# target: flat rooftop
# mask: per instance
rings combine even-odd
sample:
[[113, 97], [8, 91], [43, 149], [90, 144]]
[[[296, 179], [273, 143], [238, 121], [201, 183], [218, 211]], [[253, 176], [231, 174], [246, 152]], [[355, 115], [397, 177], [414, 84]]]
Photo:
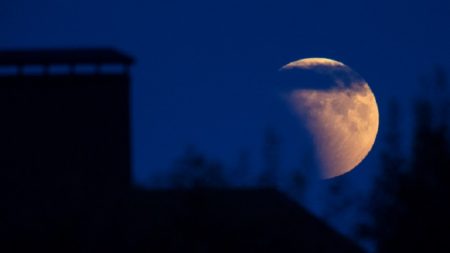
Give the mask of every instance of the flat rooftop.
[[133, 58], [114, 49], [104, 48], [81, 48], [77, 49], [51, 49], [5, 50], [0, 50], [0, 76], [36, 76], [59, 75], [75, 74], [79, 75], [94, 74], [128, 73], [129, 66], [134, 63]]
[[12, 66], [35, 65], [68, 65], [91, 64], [99, 65], [108, 64], [116, 64], [129, 65], [133, 63], [133, 59], [130, 57], [114, 49], [85, 48], [83, 49], [44, 49], [22, 50], [8, 50], [0, 51], [0, 66]]

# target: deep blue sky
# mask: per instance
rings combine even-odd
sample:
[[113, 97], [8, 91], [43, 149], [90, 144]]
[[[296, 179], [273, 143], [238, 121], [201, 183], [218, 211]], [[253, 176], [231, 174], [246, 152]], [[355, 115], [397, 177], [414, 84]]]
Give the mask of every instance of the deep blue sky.
[[[172, 159], [180, 155], [187, 144], [197, 145], [200, 151], [231, 163], [237, 159], [239, 149], [259, 150], [263, 129], [279, 121], [269, 98], [273, 88], [272, 79], [278, 68], [292, 60], [314, 56], [328, 57], [342, 61], [356, 70], [368, 81], [375, 93], [382, 113], [386, 98], [409, 96], [416, 87], [417, 77], [429, 71], [436, 64], [448, 66], [450, 55], [450, 3], [444, 0], [418, 1], [290, 1], [131, 1], [46, 0], [40, 1], [19, 0], [0, 2], [0, 48], [112, 46], [123, 50], [136, 58], [137, 62], [133, 69], [133, 94], [134, 174], [136, 181], [145, 182], [151, 170], [165, 170]], [[380, 134], [383, 129], [383, 114], [381, 114]]]
[[[383, 132], [383, 123], [386, 101], [392, 97], [402, 99], [417, 92], [417, 77], [430, 72], [435, 65], [442, 65], [449, 70], [450, 48], [450, 3], [444, 0], [413, 1], [295, 1], [129, 1], [43, 0], [0, 1], [0, 48], [81, 47], [116, 47], [135, 57], [137, 61], [132, 71], [133, 82], [132, 101], [133, 149], [134, 179], [139, 183], [145, 183], [152, 172], [166, 170], [174, 158], [178, 157], [189, 144], [197, 146], [198, 150], [233, 167], [241, 150], [249, 150], [253, 166], [258, 166], [264, 128], [283, 124], [284, 117], [273, 104], [274, 82], [277, 71], [281, 66], [296, 59], [315, 56], [332, 58], [344, 62], [362, 75], [368, 82], [376, 95], [381, 113], [380, 136]], [[380, 145], [378, 138], [375, 148]]]
[[[277, 70], [287, 62], [306, 57], [328, 57], [344, 62], [364, 77], [376, 95], [380, 110], [380, 134], [382, 136], [387, 102], [391, 97], [402, 100], [417, 93], [418, 77], [431, 71], [436, 64], [450, 71], [450, 0], [410, 1], [264, 1], [244, 1], [240, 0], [210, 1], [160, 0], [156, 1], [78, 0], [63, 1], [59, 0], [2, 0], [0, 4], [0, 48], [115, 47], [135, 57], [137, 61], [132, 70], [133, 85], [132, 96], [133, 150], [134, 178], [138, 183], [145, 183], [154, 172], [167, 170], [173, 159], [180, 155], [188, 144], [196, 145], [199, 150], [210, 157], [220, 159], [229, 166], [234, 166], [241, 149], [249, 149], [253, 165], [258, 167], [263, 133], [267, 127], [290, 126], [290, 120], [274, 102]], [[370, 169], [377, 158], [372, 154], [353, 174], [354, 181], [365, 183]], [[375, 145], [375, 151], [383, 140], [378, 139]]]

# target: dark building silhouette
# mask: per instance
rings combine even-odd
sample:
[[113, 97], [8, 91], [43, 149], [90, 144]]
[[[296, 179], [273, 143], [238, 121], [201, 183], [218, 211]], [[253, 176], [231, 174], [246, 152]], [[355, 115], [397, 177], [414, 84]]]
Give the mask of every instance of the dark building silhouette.
[[133, 207], [129, 214], [128, 226], [132, 228], [130, 232], [130, 250], [134, 252], [149, 252], [153, 249], [157, 252], [343, 252], [350, 253], [363, 251], [352, 242], [340, 235], [278, 191], [269, 189], [194, 189], [192, 190], [159, 190], [135, 192], [132, 199]]
[[[80, 240], [88, 243], [78, 250], [93, 248], [91, 244], [101, 239], [96, 234], [96, 229], [102, 230], [104, 225], [117, 226], [116, 221], [109, 210], [120, 205], [130, 185], [129, 75], [127, 69], [132, 62], [131, 58], [113, 50], [96, 49], [82, 50], [46, 50], [0, 52], [0, 66], [8, 72], [0, 76], [0, 109], [1, 113], [0, 134], [0, 155], [2, 198], [2, 217], [7, 218], [1, 229], [4, 234], [20, 246], [26, 241], [33, 245], [75, 244]], [[121, 213], [116, 209], [115, 215]]]
[[145, 191], [133, 189], [130, 183], [130, 152], [129, 81], [128, 66], [133, 62], [131, 58], [112, 50], [94, 50], [56, 50], [8, 52], [0, 52], [0, 110], [1, 114], [0, 131], [0, 252], [25, 252], [34, 251], [59, 252], [361, 252], [359, 248], [275, 190], [211, 189]]

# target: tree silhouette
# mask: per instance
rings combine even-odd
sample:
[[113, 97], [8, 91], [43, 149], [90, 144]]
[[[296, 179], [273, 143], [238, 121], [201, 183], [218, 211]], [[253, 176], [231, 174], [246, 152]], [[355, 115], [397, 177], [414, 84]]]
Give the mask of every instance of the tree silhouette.
[[259, 180], [259, 185], [265, 187], [275, 187], [277, 183], [277, 173], [279, 165], [279, 151], [280, 141], [278, 136], [273, 128], [268, 128], [265, 133], [263, 147], [263, 168]]
[[250, 170], [250, 153], [246, 150], [241, 150], [238, 155], [237, 163], [236, 164], [232, 170], [230, 174], [230, 179], [229, 181], [235, 186], [240, 187], [246, 185], [248, 185], [249, 178], [248, 178]]
[[306, 191], [310, 183], [307, 176], [307, 170], [311, 169], [312, 163], [312, 158], [310, 153], [308, 152], [305, 153], [299, 152], [301, 158], [299, 164], [292, 169], [288, 174], [286, 189], [289, 195], [290, 195], [299, 202], [303, 201], [306, 195]]
[[199, 153], [192, 147], [188, 147], [183, 155], [178, 159], [174, 163], [170, 177], [170, 181], [173, 187], [178, 188], [193, 188], [216, 187], [222, 187], [226, 185], [226, 181], [223, 175], [223, 167], [219, 162], [207, 160], [203, 155]]
[[296, 169], [291, 172], [290, 177], [290, 183], [288, 191], [289, 191], [291, 195], [293, 195], [295, 199], [300, 200], [304, 197], [307, 186], [307, 179], [303, 171]]
[[373, 216], [373, 220], [368, 224], [362, 224], [358, 229], [360, 239], [366, 239], [375, 238], [378, 244], [388, 242], [395, 232], [392, 228], [397, 226], [396, 223], [399, 210], [397, 200], [401, 183], [403, 179], [405, 171], [405, 160], [401, 152], [401, 140], [400, 123], [402, 119], [401, 109], [399, 103], [395, 100], [391, 100], [388, 106], [387, 125], [385, 133], [383, 137], [384, 141], [380, 154], [380, 169], [374, 182], [374, 187], [369, 205], [365, 207]]
[[[450, 205], [449, 201], [450, 187], [448, 183], [450, 179], [450, 154], [448, 138], [448, 127], [447, 120], [448, 116], [447, 103], [436, 103], [436, 101], [425, 98], [414, 101], [415, 128], [414, 129], [410, 163], [403, 163], [395, 150], [385, 151], [382, 156], [383, 166], [382, 174], [376, 183], [374, 192], [382, 192], [373, 201], [374, 228], [373, 233], [376, 239], [378, 251], [383, 252], [450, 252], [450, 246], [447, 241], [447, 231], [450, 226]], [[435, 78], [428, 83], [428, 87], [443, 89], [445, 78], [441, 72], [436, 72]], [[395, 139], [388, 135], [387, 142], [391, 149], [395, 148]], [[436, 94], [432, 94], [431, 98], [439, 98]], [[404, 171], [401, 167], [406, 164]], [[448, 101], [448, 97], [441, 101]]]

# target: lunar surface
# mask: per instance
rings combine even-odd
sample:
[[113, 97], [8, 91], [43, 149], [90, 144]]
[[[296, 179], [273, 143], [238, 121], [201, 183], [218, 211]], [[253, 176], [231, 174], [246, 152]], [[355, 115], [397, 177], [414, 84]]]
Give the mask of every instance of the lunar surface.
[[379, 124], [379, 114], [375, 97], [366, 81], [350, 68], [342, 63], [334, 60], [323, 58], [308, 58], [289, 63], [280, 69], [289, 71], [302, 70], [309, 70], [330, 77], [333, 82], [332, 86], [326, 89], [304, 89], [300, 88], [289, 91], [286, 97], [289, 104], [295, 113], [306, 125], [308, 131], [312, 137], [319, 166], [319, 174], [325, 179], [336, 177], [352, 170], [367, 156], [375, 141]]

